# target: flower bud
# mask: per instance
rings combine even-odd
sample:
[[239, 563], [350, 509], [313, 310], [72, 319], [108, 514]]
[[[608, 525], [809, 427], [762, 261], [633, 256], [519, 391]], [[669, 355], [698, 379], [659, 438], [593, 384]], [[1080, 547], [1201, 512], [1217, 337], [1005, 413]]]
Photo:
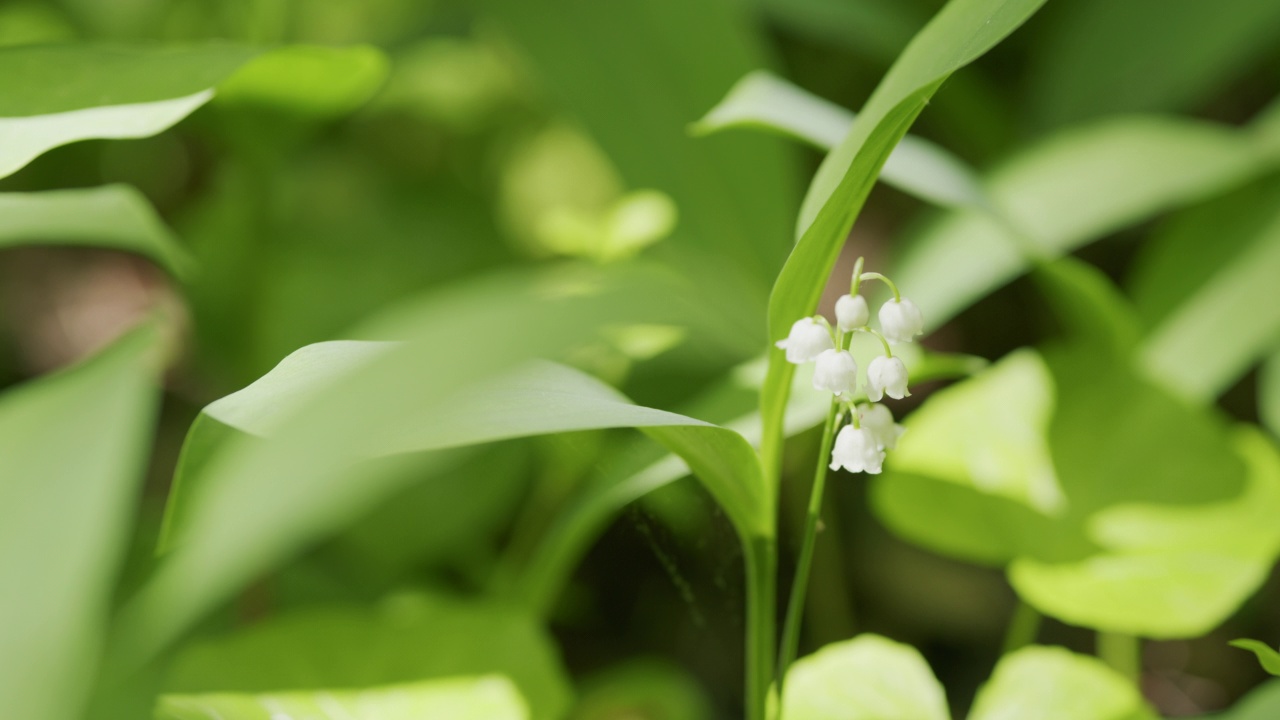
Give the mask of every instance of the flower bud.
[[858, 366], [855, 359], [849, 351], [830, 349], [822, 352], [817, 356], [813, 379], [815, 389], [829, 391], [838, 395], [846, 394], [851, 395], [856, 391]]
[[923, 333], [923, 318], [919, 309], [909, 299], [903, 298], [899, 301], [890, 300], [884, 303], [879, 310], [878, 315], [883, 334], [891, 343], [904, 343], [911, 342], [913, 338]]
[[834, 349], [834, 344], [827, 328], [820, 324], [812, 317], [807, 317], [796, 321], [791, 328], [787, 338], [776, 343], [777, 347], [786, 350], [786, 361], [796, 364], [802, 364], [813, 360], [825, 350]]
[[866, 300], [860, 295], [851, 295], [847, 294], [840, 297], [836, 302], [835, 309], [837, 320], [837, 324], [840, 330], [847, 332], [867, 325], [870, 317], [869, 310]]
[[879, 402], [885, 394], [894, 399], [900, 399], [909, 396], [907, 371], [901, 359], [896, 357], [878, 356], [870, 362], [867, 371], [868, 376], [867, 391], [867, 398], [873, 402]]
[[876, 403], [864, 403], [858, 405], [856, 409], [861, 427], [868, 430], [875, 439], [879, 447], [884, 450], [890, 450], [895, 449], [897, 440], [905, 431], [904, 427], [895, 423], [890, 409], [884, 405]]
[[857, 428], [847, 425], [841, 429], [836, 438], [832, 452], [830, 469], [834, 470], [842, 467], [850, 472], [865, 472], [871, 474], [880, 474], [885, 454], [879, 448], [874, 435], [866, 428]]

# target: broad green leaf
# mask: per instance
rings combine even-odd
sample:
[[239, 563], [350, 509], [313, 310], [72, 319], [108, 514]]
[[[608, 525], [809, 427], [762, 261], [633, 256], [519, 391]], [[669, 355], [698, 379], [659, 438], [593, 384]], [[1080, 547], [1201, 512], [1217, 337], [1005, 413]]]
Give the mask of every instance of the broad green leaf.
[[149, 327], [136, 331], [83, 364], [13, 389], [0, 397], [0, 647], [0, 692], [7, 714], [33, 720], [70, 720], [81, 716], [93, 681], [110, 611], [115, 578], [130, 531], [130, 519], [141, 484], [151, 426], [157, 403], [155, 332]]
[[177, 123], [212, 97], [212, 88], [260, 51], [231, 45], [163, 49], [76, 45], [19, 46], [0, 50], [0, 177], [10, 175], [47, 150], [64, 144], [92, 138], [139, 138], [154, 135]]
[[1101, 510], [1086, 521], [1086, 531], [1103, 551], [1077, 562], [1050, 563], [1027, 557], [1016, 559], [1009, 569], [1010, 580], [1021, 596], [1039, 609], [1064, 621], [1110, 631], [1154, 637], [1192, 637], [1204, 634], [1220, 623], [1264, 582], [1280, 550], [1280, 530], [1274, 522], [1275, 507], [1280, 507], [1280, 456], [1269, 439], [1246, 426], [1237, 431], [1234, 445], [1249, 469], [1245, 492], [1225, 501], [1183, 506], [1123, 502]]
[[[769, 304], [768, 326], [770, 341], [784, 337], [792, 322], [813, 312], [847, 234], [866, 199], [884, 162], [938, 87], [955, 71], [977, 58], [1022, 24], [1043, 3], [1039, 0], [952, 0], [913, 40], [876, 89], [842, 143], [826, 157], [807, 193], [798, 224], [799, 241], [774, 285]], [[780, 455], [780, 429], [793, 367], [786, 362], [780, 349], [770, 350], [770, 370], [760, 399], [765, 430], [762, 461], [770, 478], [776, 474]], [[901, 284], [911, 296], [918, 290], [913, 284]]]
[[179, 277], [189, 275], [193, 261], [172, 232], [157, 215], [145, 198], [134, 188], [124, 185], [108, 185], [96, 188], [25, 193], [0, 193], [0, 248], [23, 245], [61, 244], [118, 249], [146, 256]]
[[296, 718], [340, 718], [344, 720], [416, 720], [422, 718], [448, 718], [452, 720], [526, 720], [529, 716], [518, 692], [506, 678], [500, 676], [450, 679], [346, 691], [274, 692], [255, 695], [235, 694], [173, 695], [161, 696], [153, 720], [279, 720], [283, 717]]
[[[524, 603], [543, 612], [549, 611], [577, 563], [625, 507], [649, 493], [689, 475], [688, 465], [676, 455], [663, 454], [660, 449], [647, 444], [619, 452], [626, 460], [607, 468], [587, 483], [576, 500], [556, 520], [525, 569], [517, 591]], [[683, 414], [723, 425], [742, 434], [754, 447], [761, 443], [762, 423], [756, 405], [765, 367], [764, 358], [736, 369], [728, 379], [681, 409]], [[811, 365], [795, 373], [782, 429], [788, 438], [822, 424], [831, 403], [828, 393], [812, 389]], [[983, 362], [974, 357], [913, 352], [905, 347], [902, 354], [913, 378], [920, 382], [971, 375], [981, 369]], [[854, 348], [863, 366], [880, 346], [872, 340], [869, 344], [855, 342]]]
[[1257, 657], [1263, 668], [1272, 675], [1280, 676], [1280, 652], [1263, 642], [1249, 639], [1238, 639], [1231, 642], [1232, 646], [1253, 652]]
[[1055, 396], [1050, 370], [1038, 354], [1026, 349], [1011, 354], [976, 377], [940, 391], [904, 421], [908, 430], [890, 457], [886, 474], [872, 482], [872, 500], [877, 515], [895, 532], [934, 551], [972, 561], [1002, 565], [1023, 554], [1072, 558], [1088, 554], [1091, 546], [1082, 533], [1060, 523], [1069, 503], [1053, 465], [1048, 438]]
[[985, 187], [997, 210], [1012, 225], [1003, 225], [989, 215], [971, 210], [953, 211], [911, 241], [895, 261], [893, 276], [923, 311], [928, 328], [939, 326], [979, 298], [1025, 271], [1032, 263], [1022, 248], [1028, 245], [1036, 252], [1052, 258], [1171, 208], [1213, 195], [1251, 178], [1280, 163], [1280, 156], [1261, 151], [1259, 135], [1196, 121], [1154, 117], [1127, 117], [1106, 120], [1058, 133], [1024, 151], [987, 176]]
[[997, 665], [990, 680], [979, 689], [968, 720], [1013, 720], [1017, 718], [1035, 718], [1039, 720], [1155, 720], [1156, 716], [1146, 704], [1138, 689], [1128, 680], [1095, 658], [1076, 654], [1059, 647], [1030, 646], [1004, 656]]
[[1147, 337], [1141, 356], [1141, 363], [1151, 375], [1190, 399], [1206, 401], [1216, 397], [1275, 346], [1280, 337], [1280, 303], [1276, 302], [1275, 279], [1280, 272], [1280, 212], [1273, 212], [1253, 242], [1210, 278], [1200, 290], [1188, 298]]
[[188, 696], [228, 692], [261, 694], [285, 691], [348, 690], [459, 676], [501, 675], [509, 679], [527, 702], [531, 717], [537, 720], [562, 717], [570, 704], [571, 690], [551, 638], [536, 620], [518, 610], [477, 601], [431, 596], [401, 596], [389, 598], [374, 610], [337, 607], [294, 611], [225, 636], [195, 641], [176, 655], [164, 691]]
[[1270, 720], [1280, 714], [1280, 680], [1274, 680], [1256, 688], [1229, 710], [1224, 712], [1206, 716], [1206, 720]]
[[788, 720], [947, 720], [949, 716], [944, 691], [925, 660], [915, 649], [880, 636], [867, 634], [853, 639], [829, 645], [793, 664], [785, 681], [781, 715]]
[[485, 7], [560, 110], [580, 123], [616, 167], [626, 188], [658, 190], [673, 199], [680, 219], [669, 240], [647, 251], [686, 274], [722, 288], [723, 314], [754, 340], [753, 355], [764, 341], [760, 321], [770, 283], [785, 256], [788, 226], [794, 209], [795, 170], [781, 145], [767, 138], [725, 137], [709, 141], [690, 138], [685, 126], [716, 102], [725, 89], [747, 72], [768, 64], [769, 48], [747, 7], [735, 2], [688, 2], [684, 0], [622, 0], [605, 4], [560, 0], [494, 0]]
[[1273, 3], [1250, 0], [1226, 0], [1211, 4], [1193, 0], [1076, 0], [1057, 6], [1032, 49], [1028, 84], [1031, 113], [1040, 126], [1062, 126], [1098, 117], [1133, 112], [1194, 110], [1228, 86], [1274, 49], [1273, 40], [1280, 31], [1280, 8]]
[[353, 109], [369, 97], [385, 75], [385, 61], [377, 50], [365, 47], [343, 48], [290, 47], [266, 53], [261, 49], [228, 44], [167, 48], [79, 45], [24, 46], [0, 49], [0, 178], [12, 174], [49, 149], [81, 140], [150, 137], [171, 127], [212, 98], [216, 87], [230, 78], [230, 103], [266, 103], [304, 113], [332, 114]]
[[550, 355], [594, 338], [595, 328], [607, 323], [686, 323], [701, 312], [684, 303], [684, 290], [661, 276], [627, 270], [621, 276], [584, 269], [554, 269], [531, 276], [509, 273], [479, 280], [390, 310], [355, 333], [357, 337], [403, 338], [404, 343], [345, 374], [298, 408], [267, 442], [245, 434], [217, 447], [196, 478], [179, 477], [176, 502], [192, 504], [173, 533], [174, 548], [149, 584], [124, 613], [117, 650], [125, 667], [164, 647], [190, 623], [245, 582], [309, 542], [350, 521], [424, 471], [421, 456], [389, 455], [571, 429], [646, 425], [646, 432], [685, 457], [745, 534], [771, 533], [771, 499], [763, 490], [753, 450], [737, 433], [679, 416], [630, 405], [612, 391], [583, 379], [564, 392], [528, 385], [520, 388], [522, 400], [564, 413], [560, 417], [492, 395], [465, 410], [451, 406], [461, 389], [500, 375], [529, 358]]
[[[690, 128], [695, 134], [706, 135], [732, 128], [745, 127], [774, 131], [809, 144], [825, 152], [834, 149], [848, 133], [856, 116], [843, 108], [811, 94], [767, 72], [755, 70], [736, 83], [723, 100]], [[905, 134], [880, 171], [880, 178], [886, 183], [926, 201], [946, 206], [986, 206], [977, 174], [961, 160], [930, 141]]]
[[151, 137], [174, 125], [210, 99], [213, 91], [205, 90], [189, 96], [143, 104], [94, 107], [53, 114], [18, 117], [0, 117], [0, 178], [13, 174], [50, 149], [78, 141], [90, 139], [125, 139]]
[[105, 106], [138, 106], [196, 95], [216, 86], [261, 51], [250, 48], [227, 44], [169, 48], [74, 44], [25, 46], [0, 49], [0, 74], [5, 92], [0, 93], [0, 116], [5, 118], [51, 115]]

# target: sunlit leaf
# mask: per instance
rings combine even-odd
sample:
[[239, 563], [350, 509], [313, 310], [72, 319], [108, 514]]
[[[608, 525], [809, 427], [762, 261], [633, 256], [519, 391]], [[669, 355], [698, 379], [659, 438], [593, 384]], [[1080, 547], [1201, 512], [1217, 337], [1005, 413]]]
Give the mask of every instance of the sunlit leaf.
[[[736, 433], [683, 417], [631, 405], [608, 388], [576, 374], [564, 390], [527, 384], [504, 394], [481, 384], [475, 405], [454, 408], [460, 390], [485, 378], [495, 378], [528, 358], [550, 355], [594, 337], [595, 327], [615, 322], [684, 323], [699, 315], [683, 302], [679, 287], [634, 277], [634, 284], [608, 285], [599, 272], [551, 272], [529, 277], [514, 273], [483, 279], [388, 312], [355, 334], [361, 336], [406, 338], [402, 344], [347, 373], [297, 409], [266, 442], [246, 435], [218, 447], [197, 478], [178, 477], [180, 489], [173, 502], [191, 503], [191, 512], [178, 512], [172, 551], [149, 585], [126, 612], [118, 648], [127, 657], [143, 658], [162, 647], [188, 624], [250, 578], [313, 539], [325, 536], [412, 480], [407, 471], [422, 473], [422, 457], [394, 454], [452, 447], [511, 437], [586, 428], [645, 426], [645, 431], [686, 458], [746, 536], [771, 533], [771, 499], [763, 490], [753, 449]], [[271, 381], [262, 388], [291, 387]], [[572, 373], [559, 367], [552, 374]]]
[[130, 531], [130, 520], [140, 488], [157, 395], [154, 332], [150, 327], [135, 332], [84, 364], [28, 384], [0, 396], [0, 566], [0, 691], [7, 713], [33, 720], [62, 720], [80, 715], [92, 684], [111, 606], [114, 583]]
[[191, 269], [192, 261], [187, 252], [141, 194], [130, 186], [108, 185], [96, 188], [25, 193], [0, 193], [0, 248], [15, 246], [59, 244], [117, 249], [144, 255], [176, 275], [185, 276]]
[[880, 636], [867, 634], [853, 639], [829, 645], [793, 664], [785, 681], [781, 715], [791, 720], [947, 720], [949, 716], [943, 688], [934, 676], [928, 664], [915, 649]]
[[1263, 668], [1269, 673], [1276, 676], [1280, 676], [1280, 652], [1263, 642], [1249, 639], [1238, 639], [1231, 642], [1232, 646], [1253, 652], [1257, 657]]
[[1155, 637], [1195, 637], [1217, 626], [1263, 583], [1280, 551], [1280, 530], [1274, 521], [1275, 508], [1280, 507], [1280, 457], [1270, 439], [1247, 427], [1238, 430], [1234, 446], [1248, 465], [1248, 484], [1241, 495], [1221, 502], [1181, 506], [1123, 502], [1102, 510], [1088, 519], [1085, 529], [1103, 551], [1077, 562], [1050, 563], [1027, 557], [1016, 560], [1009, 569], [1010, 580], [1021, 595], [1038, 608], [1065, 621], [1104, 630]]
[[[847, 235], [885, 161], [930, 98], [951, 73], [976, 59], [1024, 22], [1043, 3], [1037, 0], [953, 0], [916, 36], [872, 95], [841, 145], [826, 157], [807, 193], [796, 231], [800, 239], [775, 283], [770, 299], [768, 322], [770, 341], [783, 338], [793, 321], [812, 313]], [[767, 474], [775, 474], [780, 453], [779, 438], [786, 397], [793, 369], [778, 349], [770, 351], [770, 369], [761, 397], [765, 444], [761, 453]], [[903, 285], [911, 295], [918, 289], [910, 283]]]
[[1095, 658], [1076, 654], [1062, 648], [1031, 646], [1004, 656], [997, 665], [990, 680], [979, 689], [968, 720], [1011, 720], [1015, 718], [1036, 718], [1040, 720], [1153, 720], [1157, 717], [1146, 704], [1138, 689], [1128, 680]]
[[[848, 133], [856, 115], [764, 71], [754, 71], [732, 87], [726, 97], [691, 128], [693, 132], [704, 135], [739, 127], [757, 128], [782, 133], [825, 151], [835, 149]], [[943, 205], [984, 206], [986, 202], [977, 176], [965, 163], [941, 147], [927, 140], [906, 134], [880, 170], [880, 177], [885, 183], [930, 202]]]
[[402, 596], [390, 598], [375, 610], [336, 607], [298, 610], [227, 635], [194, 642], [176, 655], [164, 691], [188, 696], [227, 692], [260, 694], [290, 691], [349, 690], [457, 676], [501, 675], [510, 680], [527, 702], [533, 719], [558, 718], [567, 710], [572, 693], [550, 637], [537, 621], [518, 610], [477, 601], [433, 596]]
[[283, 717], [312, 718], [341, 718], [345, 720], [416, 720], [420, 718], [448, 718], [452, 720], [525, 720], [530, 717], [517, 691], [506, 677], [495, 676], [474, 678], [440, 680], [355, 690], [326, 690], [266, 693], [257, 695], [236, 694], [178, 695], [161, 696], [153, 720], [278, 720]]

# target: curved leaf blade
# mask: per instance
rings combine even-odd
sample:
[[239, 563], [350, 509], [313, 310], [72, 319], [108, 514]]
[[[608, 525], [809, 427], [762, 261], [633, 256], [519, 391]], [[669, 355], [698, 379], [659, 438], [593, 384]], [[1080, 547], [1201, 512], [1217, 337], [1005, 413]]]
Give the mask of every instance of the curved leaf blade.
[[829, 645], [795, 663], [788, 672], [784, 689], [782, 717], [792, 720], [947, 720], [949, 716], [944, 691], [928, 664], [915, 648], [875, 635], [867, 635]]
[[[753, 128], [777, 132], [825, 151], [834, 149], [848, 133], [856, 118], [854, 113], [807, 92], [765, 71], [754, 71], [732, 86], [727, 96], [690, 128], [696, 135], [707, 135], [733, 128]], [[880, 177], [885, 183], [926, 201], [945, 206], [987, 206], [977, 174], [961, 160], [939, 146], [920, 137], [905, 134], [880, 171]]]
[[142, 194], [132, 187], [118, 184], [86, 189], [60, 190], [26, 193], [0, 193], [0, 216], [5, 219], [0, 225], [0, 249], [23, 245], [50, 244], [108, 248], [136, 253], [149, 258], [179, 278], [189, 277], [193, 266], [192, 258], [173, 233], [158, 216]]
[[1263, 642], [1250, 639], [1239, 639], [1229, 642], [1232, 646], [1252, 652], [1256, 655], [1263, 668], [1272, 675], [1280, 677], [1280, 652]]
[[1030, 646], [1004, 656], [997, 665], [990, 680], [979, 689], [968, 720], [1003, 720], [1015, 718], [1034, 718], [1046, 720], [1153, 720], [1157, 717], [1131, 682], [1095, 658], [1077, 654], [1058, 647]]
[[142, 479], [148, 438], [158, 395], [154, 364], [155, 333], [149, 326], [131, 334], [86, 363], [17, 388], [0, 397], [0, 525], [0, 646], [0, 692], [10, 713], [35, 720], [56, 720], [80, 715], [91, 688], [111, 606], [115, 577], [129, 534], [129, 520]]

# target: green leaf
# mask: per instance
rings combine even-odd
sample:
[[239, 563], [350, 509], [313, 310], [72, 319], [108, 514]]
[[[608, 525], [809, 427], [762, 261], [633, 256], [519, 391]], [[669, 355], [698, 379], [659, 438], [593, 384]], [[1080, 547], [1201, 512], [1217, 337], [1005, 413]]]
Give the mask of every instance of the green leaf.
[[259, 695], [220, 694], [202, 695], [169, 695], [160, 697], [153, 720], [276, 720], [282, 717], [340, 717], [346, 720], [414, 720], [420, 718], [449, 718], [453, 720], [526, 720], [529, 716], [517, 691], [505, 677], [455, 678], [350, 691], [275, 692]]
[[[618, 454], [626, 459], [605, 469], [584, 486], [577, 499], [556, 520], [525, 569], [518, 592], [523, 602], [547, 613], [579, 560], [627, 505], [660, 488], [689, 475], [689, 467], [678, 456], [662, 453], [660, 449], [647, 444], [624, 449]], [[726, 380], [681, 409], [683, 414], [720, 424], [742, 434], [754, 447], [761, 443], [762, 424], [756, 404], [765, 364], [763, 358], [738, 368]], [[811, 380], [812, 366], [806, 366], [795, 374], [782, 429], [788, 438], [821, 425], [829, 409], [830, 395], [813, 389]], [[965, 376], [980, 370], [984, 361], [973, 357], [919, 352], [918, 346], [907, 346], [900, 353], [917, 382]], [[879, 344], [865, 336], [866, 344], [855, 338], [854, 351], [862, 366], [879, 350]]]
[[96, 188], [25, 193], [0, 193], [0, 216], [5, 219], [0, 225], [0, 249], [13, 246], [41, 244], [61, 244], [108, 248], [133, 252], [147, 257], [179, 277], [189, 276], [193, 260], [140, 192], [127, 185], [108, 185]]
[[184, 695], [230, 692], [243, 693], [356, 689], [458, 676], [502, 675], [511, 681], [528, 703], [532, 719], [561, 718], [569, 707], [572, 692], [551, 638], [535, 619], [516, 609], [467, 599], [410, 595], [390, 598], [374, 610], [338, 607], [297, 610], [222, 637], [193, 642], [174, 658], [164, 691]]
[[1003, 720], [1007, 718], [1036, 718], [1040, 720], [1152, 720], [1156, 718], [1133, 683], [1094, 658], [1076, 654], [1062, 648], [1030, 646], [1004, 656], [997, 665], [990, 680], [979, 689], [968, 720]]
[[[229, 104], [267, 103], [301, 112], [330, 114], [352, 110], [370, 96], [385, 75], [385, 59], [372, 47], [326, 48], [289, 47], [264, 54], [261, 49], [225, 44], [170, 48], [139, 48], [77, 44], [0, 48], [0, 178], [12, 174], [47, 150], [76, 141], [99, 138], [112, 139], [150, 137], [173, 126], [213, 97], [215, 87], [231, 78]], [[243, 77], [236, 73], [244, 65]]]
[[86, 363], [25, 385], [0, 396], [0, 522], [0, 647], [0, 691], [7, 713], [34, 720], [60, 720], [81, 714], [92, 684], [111, 606], [115, 579], [130, 532], [130, 519], [140, 490], [150, 430], [157, 403], [154, 330], [148, 327], [134, 332]]
[[[956, 70], [977, 58], [1020, 25], [1043, 4], [1040, 0], [952, 0], [913, 40], [876, 89], [840, 146], [826, 157], [807, 193], [798, 224], [799, 241], [775, 283], [770, 299], [768, 321], [770, 341], [784, 337], [793, 321], [812, 313], [845, 239], [884, 162], [938, 87]], [[761, 398], [765, 445], [762, 449], [763, 465], [771, 477], [777, 472], [781, 423], [793, 368], [777, 348], [770, 350], [770, 369]], [[913, 298], [917, 288], [911, 283], [899, 283]]]
[[1250, 639], [1237, 639], [1228, 643], [1235, 647], [1253, 652], [1257, 657], [1260, 663], [1267, 672], [1276, 676], [1280, 676], [1280, 652], [1263, 642]]
[[946, 720], [949, 716], [944, 692], [924, 658], [913, 648], [877, 635], [866, 634], [853, 639], [829, 645], [793, 664], [785, 681], [782, 716], [791, 720]]
[[1199, 401], [1211, 400], [1227, 388], [1276, 345], [1280, 335], [1280, 304], [1275, 301], [1275, 279], [1280, 273], [1280, 212], [1273, 212], [1249, 247], [1232, 259], [1149, 334], [1139, 359], [1149, 373], [1188, 398]]
[[1241, 700], [1229, 711], [1206, 716], [1206, 720], [1270, 720], [1280, 714], [1280, 681], [1272, 681], [1256, 688]]
[[[701, 311], [684, 303], [681, 288], [634, 269], [611, 274], [584, 268], [552, 270], [531, 276], [509, 273], [477, 281], [389, 311], [356, 332], [357, 337], [400, 337], [406, 341], [334, 381], [292, 413], [267, 442], [245, 434], [217, 448], [196, 478], [178, 477], [174, 503], [191, 504], [189, 512], [175, 512], [174, 548], [149, 584], [124, 613], [118, 647], [124, 667], [147, 657], [171, 641], [182, 629], [245, 582], [306, 544], [342, 526], [423, 472], [423, 457], [398, 454], [564, 430], [637, 425], [686, 459], [746, 536], [772, 532], [772, 511], [751, 446], [735, 432], [683, 417], [632, 405], [606, 387], [561, 368], [546, 371], [546, 377], [564, 378], [565, 387], [539, 386], [534, 375], [508, 387], [511, 396], [480, 392], [472, 406], [456, 406], [459, 390], [496, 377], [529, 358], [552, 354], [594, 338], [594, 329], [606, 323], [685, 323]], [[276, 379], [248, 391], [272, 402]]]
[[1025, 150], [986, 177], [985, 187], [995, 206], [1011, 227], [975, 210], [950, 212], [903, 248], [894, 265], [893, 276], [923, 311], [927, 327], [938, 327], [973, 302], [1026, 270], [1032, 264], [1022, 249], [1028, 243], [1041, 254], [1052, 258], [1171, 208], [1212, 195], [1274, 167], [1280, 158], [1261, 151], [1261, 139], [1255, 134], [1197, 121], [1152, 117], [1131, 117], [1106, 120], [1060, 133]]
[[212, 97], [212, 88], [260, 51], [226, 44], [187, 48], [153, 49], [78, 45], [16, 46], [0, 49], [0, 149], [0, 178], [12, 174], [49, 149], [76, 141], [94, 138], [139, 138], [154, 135], [177, 123]]
[[[848, 133], [856, 117], [852, 112], [811, 94], [767, 72], [755, 70], [736, 83], [723, 100], [690, 128], [695, 134], [708, 135], [731, 128], [744, 127], [774, 131], [794, 138], [825, 151], [835, 148]], [[987, 204], [976, 173], [961, 160], [930, 141], [906, 134], [880, 170], [880, 177], [885, 183], [929, 202], [947, 206], [962, 205], [983, 206]]]
[[1066, 621], [1103, 630], [1161, 638], [1199, 636], [1213, 629], [1261, 586], [1280, 552], [1280, 530], [1274, 522], [1274, 508], [1280, 506], [1280, 455], [1270, 440], [1246, 425], [1237, 431], [1234, 445], [1248, 467], [1247, 486], [1242, 494], [1224, 501], [1182, 506], [1128, 502], [1103, 509], [1086, 520], [1086, 530], [1103, 551], [1080, 561], [1051, 563], [1024, 556], [1009, 567], [1009, 578], [1022, 597], [1042, 611]]
[[73, 44], [24, 46], [0, 49], [0, 76], [5, 91], [0, 94], [0, 117], [8, 118], [51, 115], [106, 106], [141, 106], [200, 94], [215, 86], [260, 52], [252, 48], [227, 44], [168, 48]]
[[1280, 6], [1248, 0], [1228, 0], [1210, 5], [1194, 0], [1077, 0], [1057, 7], [1032, 50], [1028, 83], [1031, 113], [1040, 125], [1062, 126], [1107, 115], [1154, 111], [1195, 110], [1205, 101], [1214, 99], [1220, 88], [1231, 85], [1274, 48], [1273, 40], [1280, 31]]

